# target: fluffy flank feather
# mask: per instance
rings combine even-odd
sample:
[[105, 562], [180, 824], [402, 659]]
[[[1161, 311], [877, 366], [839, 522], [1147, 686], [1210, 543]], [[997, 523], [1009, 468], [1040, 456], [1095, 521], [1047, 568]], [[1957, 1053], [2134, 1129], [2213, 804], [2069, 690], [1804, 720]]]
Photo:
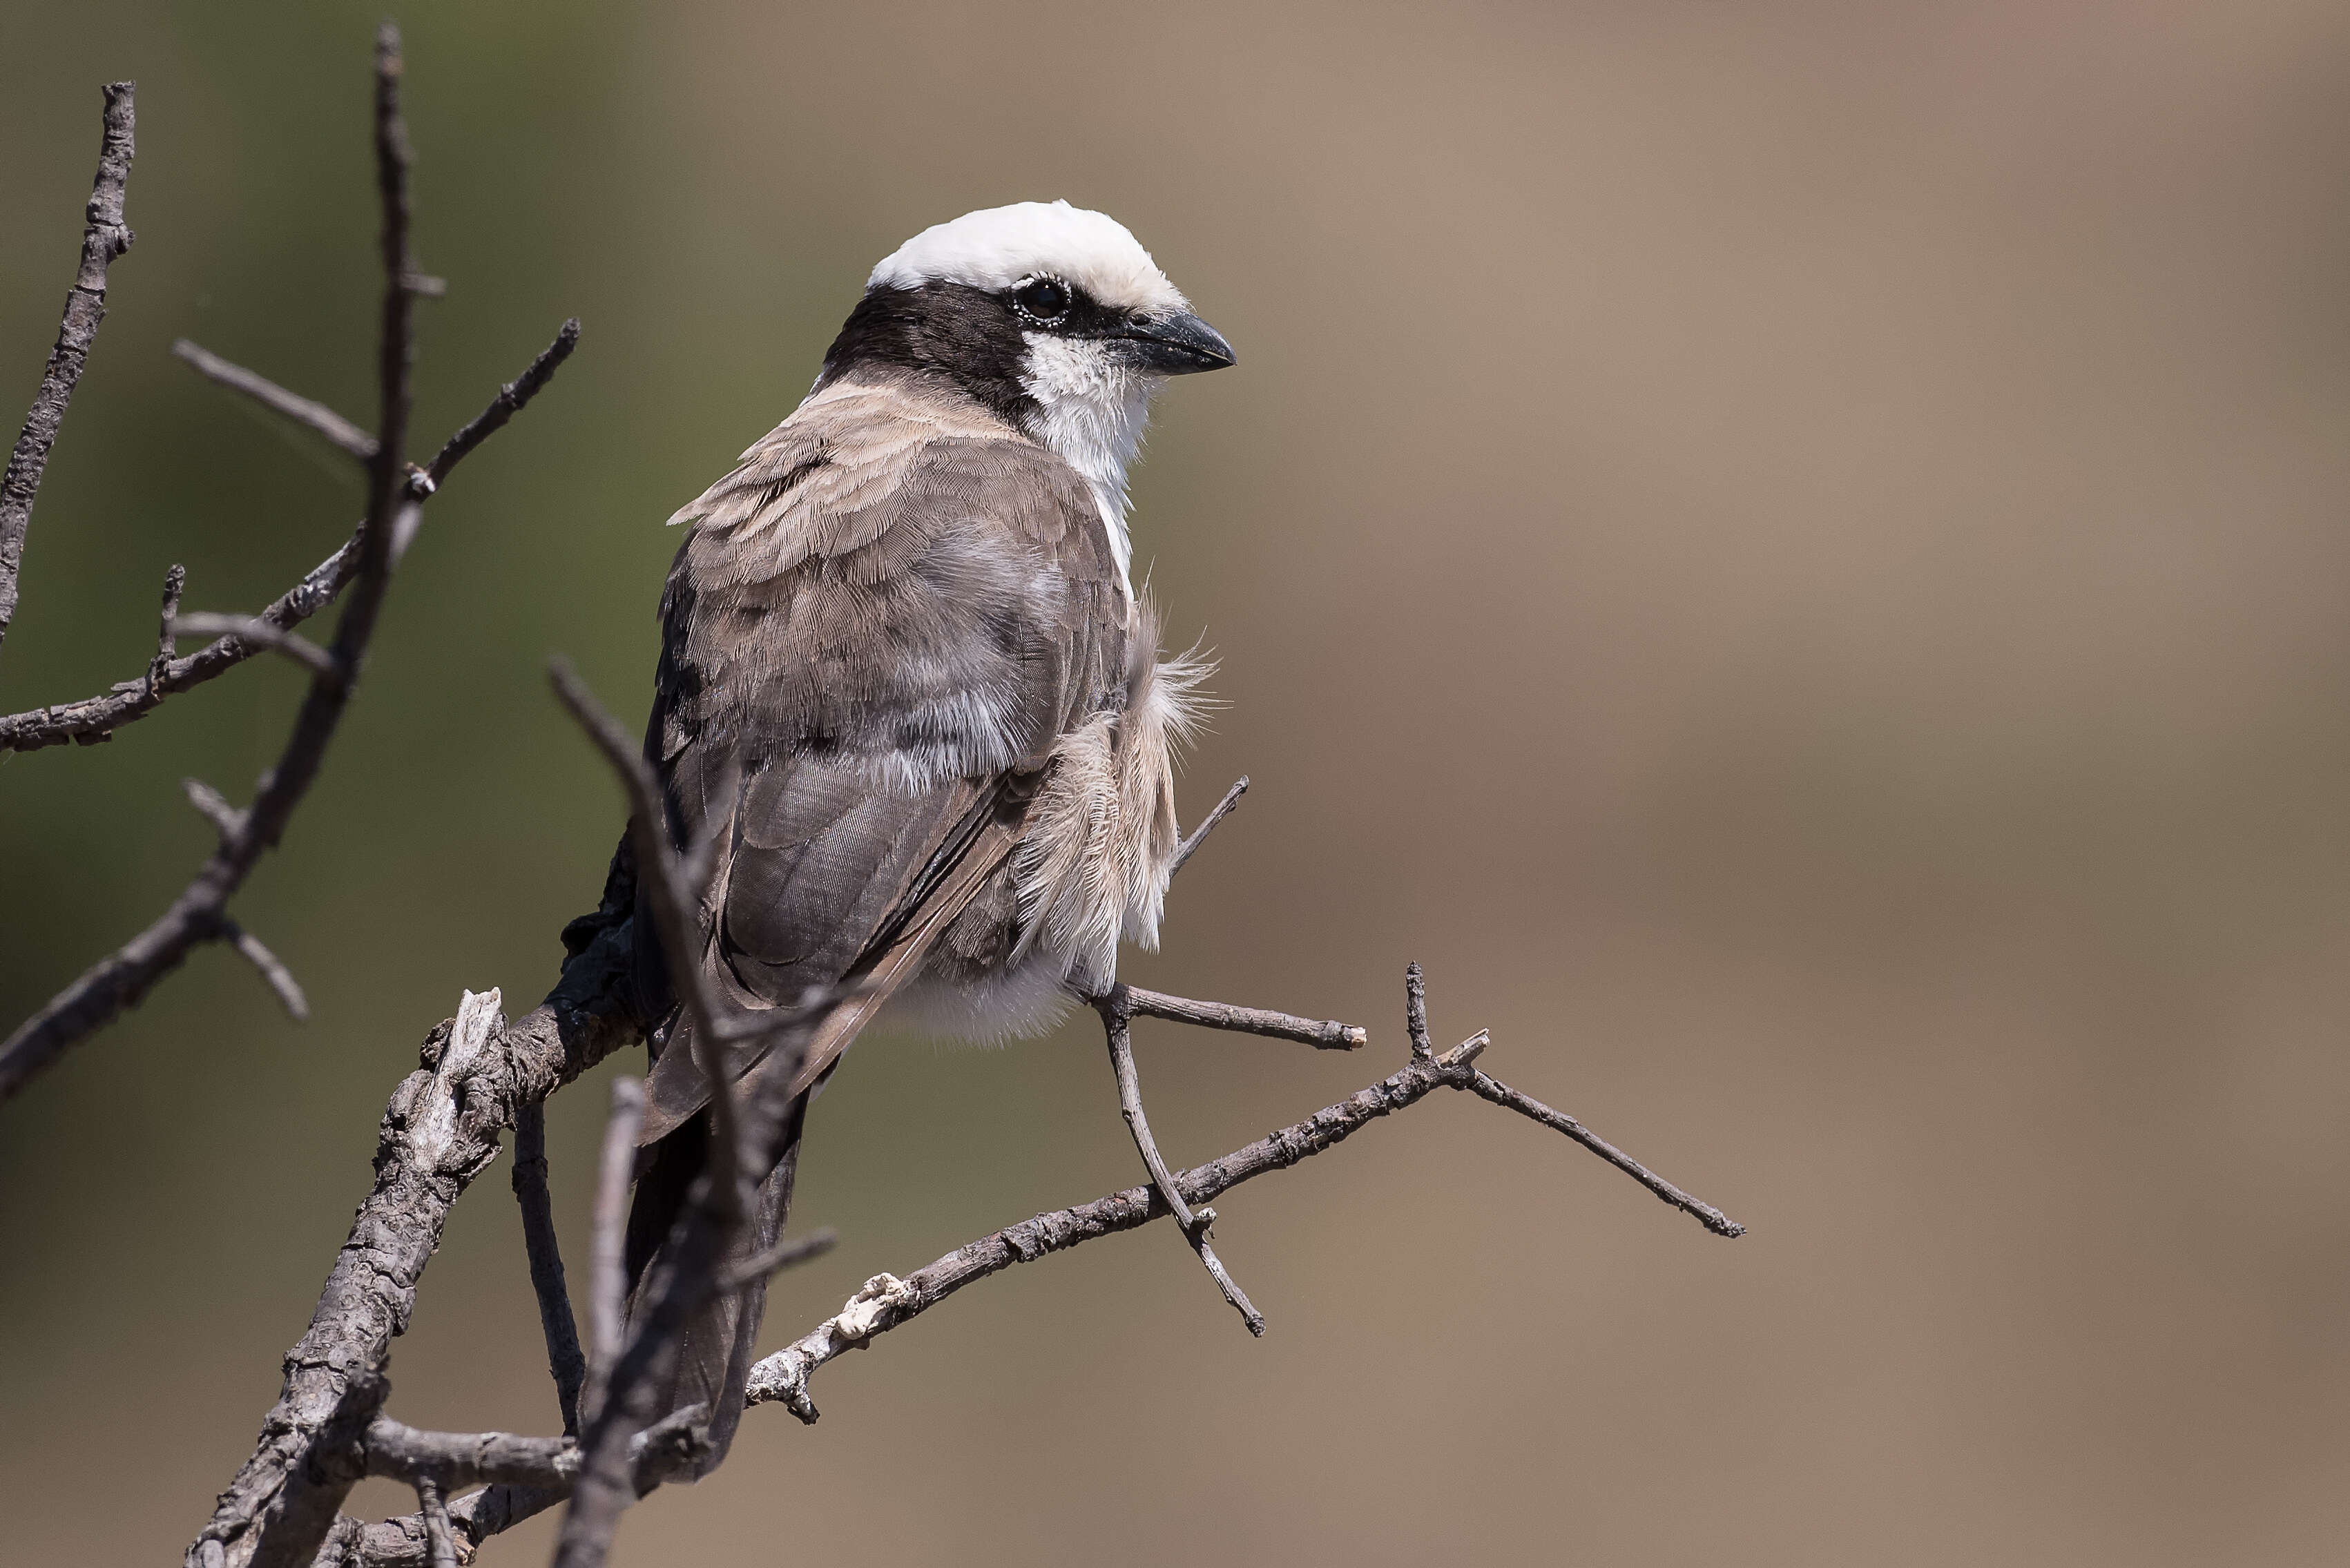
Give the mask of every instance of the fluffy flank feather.
[[1138, 604], [1128, 640], [1128, 700], [1124, 712], [1103, 715], [1064, 739], [1055, 752], [1047, 781], [1033, 807], [1013, 864], [1022, 916], [1021, 957], [1035, 950], [1062, 956], [1072, 981], [1082, 990], [1100, 990], [1115, 978], [1117, 945], [1121, 937], [1154, 950], [1172, 859], [1180, 842], [1172, 779], [1179, 752], [1197, 736], [1211, 703], [1202, 688], [1215, 667], [1195, 650], [1170, 659], [1159, 656], [1158, 611], [1147, 597]]

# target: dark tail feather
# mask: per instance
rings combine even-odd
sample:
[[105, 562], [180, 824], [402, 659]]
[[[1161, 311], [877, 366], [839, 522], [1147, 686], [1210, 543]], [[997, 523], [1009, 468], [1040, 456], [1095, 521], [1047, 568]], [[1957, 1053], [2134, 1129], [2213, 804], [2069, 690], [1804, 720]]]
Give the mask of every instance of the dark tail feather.
[[[698, 1403], [709, 1404], [712, 1451], [701, 1472], [706, 1473], [724, 1459], [741, 1416], [743, 1391], [764, 1315], [767, 1286], [763, 1277], [737, 1292], [712, 1296], [686, 1322], [668, 1387], [658, 1390], [656, 1408], [662, 1416]], [[629, 1314], [632, 1324], [649, 1305], [643, 1294], [671, 1229], [707, 1162], [707, 1117], [696, 1115], [639, 1155], [639, 1174], [626, 1235], [626, 1256], [630, 1283]], [[758, 1189], [754, 1212], [724, 1260], [727, 1265], [749, 1259], [778, 1240], [788, 1216], [808, 1095], [795, 1098], [784, 1122], [774, 1165]]]

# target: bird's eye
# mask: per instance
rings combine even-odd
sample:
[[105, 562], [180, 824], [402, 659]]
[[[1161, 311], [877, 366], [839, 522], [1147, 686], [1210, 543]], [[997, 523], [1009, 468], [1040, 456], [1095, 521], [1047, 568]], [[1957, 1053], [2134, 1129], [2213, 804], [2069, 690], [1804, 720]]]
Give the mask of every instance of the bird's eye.
[[1051, 277], [1039, 277], [1024, 282], [1014, 290], [1012, 296], [1014, 304], [1023, 314], [1042, 324], [1055, 324], [1066, 315], [1071, 304], [1071, 292], [1066, 285]]

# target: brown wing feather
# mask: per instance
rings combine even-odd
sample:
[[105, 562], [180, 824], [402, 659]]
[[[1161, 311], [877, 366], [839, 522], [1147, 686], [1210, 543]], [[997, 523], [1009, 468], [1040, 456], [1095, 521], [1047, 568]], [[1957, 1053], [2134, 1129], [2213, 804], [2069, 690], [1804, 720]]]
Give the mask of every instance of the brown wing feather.
[[[866, 442], [880, 472], [827, 473], [858, 445], [812, 403], [704, 500], [664, 594], [664, 649], [648, 749], [662, 773], [674, 831], [685, 841], [723, 826], [720, 867], [705, 905], [704, 971], [732, 1004], [747, 1011], [794, 1003], [810, 987], [860, 982], [883, 992], [911, 973], [940, 930], [1008, 853], [1033, 784], [1061, 736], [1123, 699], [1124, 590], [1089, 491], [1059, 459], [1013, 432], [972, 435], [966, 416], [931, 418], [911, 390], [887, 387], [850, 401], [858, 420], [884, 419], [894, 397], [920, 439]], [[706, 1105], [709, 1088], [674, 1038], [652, 1074], [648, 1143]], [[825, 1031], [828, 1064], [879, 1004], [879, 994], [852, 997]], [[820, 489], [855, 509], [854, 518], [807, 504]], [[666, 975], [643, 976], [648, 996], [667, 996]], [[778, 489], [775, 470], [801, 478]]]

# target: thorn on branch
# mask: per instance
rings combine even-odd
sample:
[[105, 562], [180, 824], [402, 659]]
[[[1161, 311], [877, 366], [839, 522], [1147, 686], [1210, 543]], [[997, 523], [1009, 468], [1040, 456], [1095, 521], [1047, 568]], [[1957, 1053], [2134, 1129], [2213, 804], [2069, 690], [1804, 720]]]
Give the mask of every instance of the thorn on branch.
[[1436, 1058], [1436, 1065], [1450, 1070], [1465, 1067], [1474, 1061], [1491, 1043], [1490, 1031], [1482, 1029], [1458, 1046]]
[[243, 832], [245, 825], [245, 814], [234, 806], [212, 786], [198, 779], [190, 777], [182, 779], [182, 786], [192, 805], [214, 826], [224, 840], [231, 839]]
[[309, 430], [362, 463], [373, 462], [379, 448], [375, 438], [328, 406], [288, 390], [258, 373], [213, 354], [187, 338], [176, 339], [171, 352], [208, 379], [239, 392], [281, 416]]
[[1170, 880], [1197, 851], [1218, 825], [1229, 815], [1250, 786], [1251, 779], [1243, 774], [1230, 788], [1190, 836], [1183, 839], [1170, 863], [1168, 874]]
[[306, 995], [290, 971], [262, 941], [232, 919], [223, 915], [218, 920], [221, 936], [256, 969], [295, 1022], [307, 1022], [310, 1012]]

